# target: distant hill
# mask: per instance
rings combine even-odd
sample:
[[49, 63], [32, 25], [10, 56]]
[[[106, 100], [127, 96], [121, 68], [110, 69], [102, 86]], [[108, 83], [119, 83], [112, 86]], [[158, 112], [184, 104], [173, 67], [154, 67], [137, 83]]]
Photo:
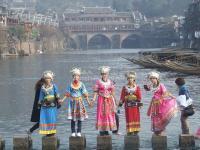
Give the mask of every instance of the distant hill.
[[92, 7], [99, 6], [110, 6], [118, 11], [126, 11], [134, 9], [137, 9], [149, 17], [168, 16], [174, 15], [175, 14], [182, 15], [184, 14], [184, 10], [187, 9], [188, 5], [191, 1], [189, 0], [37, 0], [36, 10], [43, 13], [49, 8], [57, 11], [61, 13], [67, 8], [74, 8], [74, 9], [83, 7], [84, 6], [94, 6]]

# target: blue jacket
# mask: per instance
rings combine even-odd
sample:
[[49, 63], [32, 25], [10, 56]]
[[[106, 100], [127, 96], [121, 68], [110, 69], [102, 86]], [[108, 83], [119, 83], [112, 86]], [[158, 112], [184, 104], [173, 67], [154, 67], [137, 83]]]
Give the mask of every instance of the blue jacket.
[[188, 88], [184, 85], [183, 85], [179, 87], [179, 95], [185, 95], [187, 100], [188, 99], [190, 98], [190, 94]]

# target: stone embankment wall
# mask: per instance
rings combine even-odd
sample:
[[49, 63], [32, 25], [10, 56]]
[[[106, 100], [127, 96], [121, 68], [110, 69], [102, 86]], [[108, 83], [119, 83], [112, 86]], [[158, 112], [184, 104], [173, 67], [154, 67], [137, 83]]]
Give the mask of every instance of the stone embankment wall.
[[41, 26], [37, 27], [33, 27], [38, 31], [39, 34], [34, 38], [28, 38], [27, 33], [24, 33], [24, 38], [19, 39], [17, 35], [13, 35], [8, 32], [9, 27], [0, 27], [0, 54], [3, 55], [25, 55], [34, 54], [39, 52], [50, 53], [56, 53], [63, 50], [64, 48], [64, 37], [62, 33], [58, 28], [46, 26]]
[[61, 32], [57, 29], [54, 28], [53, 30], [47, 29], [49, 30], [42, 28], [40, 28], [40, 29], [42, 33], [39, 39], [40, 40], [25, 41], [21, 42], [19, 41], [16, 46], [18, 52], [22, 53], [23, 54], [34, 54], [38, 52], [39, 51], [41, 51], [45, 53], [56, 53], [63, 50], [64, 41], [64, 37]]
[[0, 54], [6, 53], [5, 52], [7, 49], [7, 28], [4, 26], [0, 25]]

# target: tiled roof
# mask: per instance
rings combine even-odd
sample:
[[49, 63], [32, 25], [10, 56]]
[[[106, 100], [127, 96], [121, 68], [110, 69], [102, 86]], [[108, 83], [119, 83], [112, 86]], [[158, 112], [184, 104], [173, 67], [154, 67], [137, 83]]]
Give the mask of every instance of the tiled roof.
[[111, 14], [115, 12], [111, 7], [83, 7], [82, 12], [86, 14], [94, 13], [93, 14], [95, 13], [98, 14]]

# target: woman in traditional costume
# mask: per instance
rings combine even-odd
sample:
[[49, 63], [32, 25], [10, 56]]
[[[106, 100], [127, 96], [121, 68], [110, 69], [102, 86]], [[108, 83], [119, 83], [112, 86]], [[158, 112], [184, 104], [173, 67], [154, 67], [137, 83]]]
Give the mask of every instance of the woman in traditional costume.
[[[100, 66], [101, 78], [101, 79], [96, 80], [96, 83], [94, 87], [94, 93], [93, 102], [97, 99], [97, 106], [96, 125], [96, 129], [100, 131], [100, 135], [102, 136], [105, 135], [109, 135], [109, 131], [113, 131], [116, 130], [115, 110], [116, 109], [115, 96], [115, 88], [113, 82], [108, 78], [110, 69], [110, 67], [106, 66], [102, 66], [101, 68]], [[97, 97], [98, 95], [98, 99]]]
[[177, 110], [177, 106], [175, 97], [174, 97], [169, 93], [164, 85], [165, 84], [160, 83], [160, 78], [158, 73], [156, 72], [150, 72], [148, 75], [148, 79], [150, 80], [152, 84], [147, 90], [149, 90], [151, 89], [153, 93], [153, 96], [150, 105], [148, 109], [147, 115], [150, 116], [151, 116], [151, 128], [153, 132], [157, 135], [162, 135], [165, 130], [166, 127], [170, 121], [172, 117], [176, 114]]
[[[72, 82], [67, 88], [65, 95], [62, 101], [63, 101], [67, 98], [69, 98], [68, 105], [68, 119], [71, 120], [71, 132], [72, 132], [71, 136], [74, 137], [76, 136], [81, 137], [81, 133], [82, 121], [89, 117], [88, 116], [84, 103], [83, 99], [85, 98], [90, 106], [91, 106], [91, 104], [88, 97], [88, 93], [85, 86], [83, 82], [80, 81], [81, 70], [77, 68], [73, 68], [71, 72], [72, 72], [73, 81]], [[77, 134], [76, 133], [75, 128], [75, 124], [77, 120]]]
[[39, 106], [41, 106], [40, 115], [40, 129], [39, 133], [45, 135], [54, 135], [56, 132], [56, 128], [57, 112], [57, 108], [59, 100], [59, 95], [57, 86], [53, 83], [54, 73], [51, 71], [45, 71], [43, 74], [44, 83], [41, 88], [40, 92], [39, 101]]
[[119, 106], [121, 106], [124, 104], [125, 104], [124, 109], [125, 107], [126, 124], [126, 127], [127, 135], [136, 134], [140, 131], [140, 107], [142, 106], [141, 99], [141, 92], [140, 87], [136, 84], [135, 79], [136, 81], [136, 73], [131, 71], [132, 72], [127, 73], [126, 76], [126, 77], [128, 81], [127, 85], [123, 86], [121, 93], [120, 101]]

